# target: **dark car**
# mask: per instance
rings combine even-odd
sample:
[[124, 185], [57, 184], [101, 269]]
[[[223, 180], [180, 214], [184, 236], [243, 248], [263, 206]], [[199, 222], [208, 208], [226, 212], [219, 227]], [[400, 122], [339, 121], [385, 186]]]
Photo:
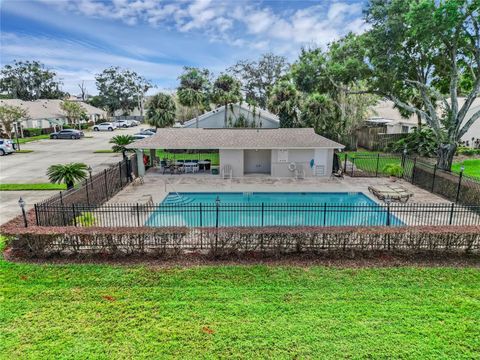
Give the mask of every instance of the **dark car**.
[[60, 131], [50, 134], [50, 138], [53, 139], [79, 139], [85, 135], [82, 131], [71, 129], [65, 129]]

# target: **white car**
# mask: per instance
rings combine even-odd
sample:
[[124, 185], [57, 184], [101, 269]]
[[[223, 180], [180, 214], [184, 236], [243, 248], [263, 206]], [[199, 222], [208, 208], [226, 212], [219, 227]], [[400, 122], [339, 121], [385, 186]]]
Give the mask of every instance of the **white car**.
[[0, 156], [1, 156], [15, 152], [14, 151], [14, 149], [13, 144], [11, 140], [4, 139], [0, 139]]
[[140, 125], [140, 121], [134, 120], [130, 120], [132, 124], [132, 126], [136, 126]]
[[93, 130], [96, 131], [112, 131], [116, 129], [118, 127], [112, 122], [106, 122], [95, 125], [94, 124]]
[[134, 126], [131, 120], [117, 120], [115, 123], [115, 125], [119, 128], [126, 128]]
[[149, 135], [138, 134], [135, 134], [131, 136], [136, 140], [133, 141], [140, 140], [150, 137]]

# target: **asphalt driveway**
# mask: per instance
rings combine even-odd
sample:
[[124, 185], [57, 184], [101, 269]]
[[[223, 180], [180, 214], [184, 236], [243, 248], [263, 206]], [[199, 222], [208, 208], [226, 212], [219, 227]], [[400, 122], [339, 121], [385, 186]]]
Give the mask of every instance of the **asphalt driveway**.
[[[113, 136], [121, 134], [133, 134], [140, 131], [141, 125], [133, 128], [117, 130], [113, 132], [86, 132], [87, 137], [79, 140], [41, 140], [20, 145], [22, 149], [34, 150], [32, 153], [17, 153], [0, 157], [0, 183], [4, 184], [11, 183], [42, 183], [49, 182], [46, 173], [47, 168], [54, 164], [61, 164], [73, 162], [82, 162], [92, 167], [94, 173], [101, 171], [110, 165], [121, 160], [121, 154], [94, 154], [95, 150], [111, 149], [109, 141]], [[36, 202], [40, 201], [52, 195], [52, 191], [18, 191], [12, 192], [0, 191], [0, 224], [19, 214], [18, 199], [22, 195], [30, 208]]]

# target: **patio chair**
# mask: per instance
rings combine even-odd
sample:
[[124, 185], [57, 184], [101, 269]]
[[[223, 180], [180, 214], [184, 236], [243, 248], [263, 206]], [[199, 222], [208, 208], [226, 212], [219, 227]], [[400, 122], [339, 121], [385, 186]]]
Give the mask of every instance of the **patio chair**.
[[231, 165], [227, 164], [223, 166], [222, 167], [221, 172], [223, 180], [224, 179], [228, 178], [232, 179], [233, 175], [233, 170]]
[[210, 170], [211, 166], [211, 161], [212, 160], [208, 159], [203, 160], [209, 163], [207, 164], [205, 164], [205, 170], [208, 171]]
[[299, 180], [300, 179], [305, 179], [305, 171], [302, 165], [298, 165], [295, 170], [294, 173], [294, 175], [295, 179]]

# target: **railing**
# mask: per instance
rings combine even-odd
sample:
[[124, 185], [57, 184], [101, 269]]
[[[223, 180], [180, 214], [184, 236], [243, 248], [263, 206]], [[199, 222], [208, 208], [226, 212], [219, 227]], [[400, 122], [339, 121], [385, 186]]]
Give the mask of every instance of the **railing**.
[[[40, 208], [45, 209], [54, 208], [59, 206], [65, 209], [80, 204], [84, 204], [93, 209], [97, 208], [116, 194], [132, 181], [132, 173], [136, 176], [136, 158], [134, 155], [129, 159], [125, 159], [94, 175], [89, 177], [74, 188], [66, 191], [61, 191], [57, 194], [39, 203], [35, 204], [35, 208]], [[61, 216], [63, 224], [72, 220], [67, 211], [63, 211]], [[36, 211], [36, 216], [39, 214]]]
[[342, 158], [343, 164], [342, 163], [344, 173], [352, 177], [376, 177], [389, 176], [382, 170], [386, 164], [395, 164], [400, 165], [403, 169], [403, 179], [413, 184], [431, 192], [439, 195], [459, 204], [472, 205], [480, 205], [480, 181], [463, 173], [457, 174], [438, 169], [436, 165], [431, 164], [416, 158], [394, 154], [360, 154], [350, 155], [346, 153]]
[[112, 227], [230, 227], [269, 227], [276, 226], [297, 227], [314, 226], [318, 227], [345, 226], [391, 226], [450, 225], [461, 226], [480, 225], [480, 206], [464, 206], [453, 204], [404, 204], [398, 203], [376, 204], [267, 204], [263, 203], [241, 204], [214, 203], [186, 204], [110, 204], [99, 206], [72, 204], [68, 205], [50, 204], [36, 204], [35, 209], [37, 225], [41, 226]]

